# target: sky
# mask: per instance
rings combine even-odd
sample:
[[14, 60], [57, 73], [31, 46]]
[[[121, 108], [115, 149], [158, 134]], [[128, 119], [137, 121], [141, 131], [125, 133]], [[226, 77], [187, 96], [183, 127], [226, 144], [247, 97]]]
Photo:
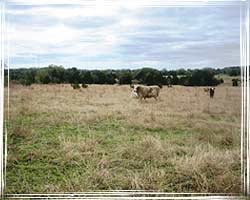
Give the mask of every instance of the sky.
[[145, 67], [152, 67], [158, 69], [167, 69], [190, 68], [240, 66], [240, 10], [238, 6], [217, 7], [213, 6], [190, 7], [170, 7], [140, 6], [121, 4], [106, 5], [99, 3], [88, 6], [84, 4], [72, 3], [63, 4], [63, 1], [51, 0], [42, 4], [36, 4], [18, 3], [13, 0], [8, 0], [6, 6], [7, 42], [11, 68], [36, 67], [45, 67], [51, 64], [61, 65], [66, 68], [75, 67], [82, 69], [133, 69]]

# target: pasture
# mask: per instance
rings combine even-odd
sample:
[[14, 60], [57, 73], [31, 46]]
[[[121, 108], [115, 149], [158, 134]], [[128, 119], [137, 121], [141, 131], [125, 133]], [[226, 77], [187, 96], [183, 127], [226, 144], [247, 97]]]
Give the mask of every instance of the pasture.
[[241, 111], [241, 87], [222, 86], [216, 87], [214, 99], [210, 99], [203, 87], [191, 87], [175, 86], [171, 88], [163, 87], [160, 92], [159, 100], [149, 99], [141, 101], [131, 97], [131, 90], [129, 85], [91, 85], [80, 90], [73, 90], [69, 84], [51, 85], [43, 85], [35, 84], [29, 87], [14, 84], [10, 86], [10, 105], [8, 127], [8, 153], [6, 193], [40, 193], [63, 192], [79, 192], [95, 190], [153, 190], [169, 192], [240, 192], [240, 133]]

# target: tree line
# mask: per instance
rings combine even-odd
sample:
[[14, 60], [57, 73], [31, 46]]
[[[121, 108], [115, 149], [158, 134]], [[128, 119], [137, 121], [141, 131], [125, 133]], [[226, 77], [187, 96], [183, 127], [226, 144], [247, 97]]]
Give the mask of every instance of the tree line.
[[[74, 67], [72, 68], [66, 69], [62, 66], [50, 65], [48, 67], [42, 68], [26, 68], [10, 69], [9, 74], [10, 82], [13, 82], [25, 85], [30, 85], [35, 83], [44, 84], [58, 84], [62, 83], [77, 84], [131, 84], [135, 83], [149, 85], [174, 85], [197, 86], [214, 86], [219, 84], [223, 82], [223, 79], [219, 79], [214, 76], [220, 74], [225, 74], [231, 76], [240, 76], [240, 67], [228, 67], [220, 69], [209, 68], [197, 69], [189, 69], [167, 70], [166, 69], [160, 70], [155, 69], [151, 68], [144, 68], [132, 70], [128, 69], [112, 70], [86, 70], [78, 69]], [[5, 80], [7, 80], [8, 71], [5, 69]]]

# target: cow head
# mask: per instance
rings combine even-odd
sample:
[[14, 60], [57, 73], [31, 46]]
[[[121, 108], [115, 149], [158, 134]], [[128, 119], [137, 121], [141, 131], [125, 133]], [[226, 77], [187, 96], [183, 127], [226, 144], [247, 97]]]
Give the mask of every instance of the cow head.
[[211, 87], [210, 89], [211, 91], [215, 91], [215, 87]]
[[130, 85], [130, 86], [132, 90], [132, 95], [137, 98], [138, 98], [138, 96], [139, 86], [137, 85]]
[[138, 95], [139, 94], [141, 89], [142, 89], [140, 85], [133, 85], [133, 87], [130, 87], [133, 89], [132, 92]]
[[136, 93], [137, 93], [138, 87], [136, 86], [133, 87], [133, 92]]
[[204, 92], [209, 92], [210, 89], [208, 88], [204, 88]]

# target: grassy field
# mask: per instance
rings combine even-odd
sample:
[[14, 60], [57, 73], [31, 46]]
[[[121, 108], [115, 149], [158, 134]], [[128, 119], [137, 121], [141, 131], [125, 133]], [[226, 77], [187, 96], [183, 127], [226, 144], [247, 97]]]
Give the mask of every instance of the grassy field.
[[241, 109], [241, 87], [220, 86], [216, 88], [214, 98], [210, 99], [208, 94], [204, 92], [202, 87], [188, 87], [176, 86], [172, 88], [162, 87], [159, 100], [149, 99], [143, 102], [130, 97], [130, 86], [102, 85], [89, 85], [87, 89], [74, 90], [68, 85], [33, 85], [29, 87], [18, 85], [10, 85], [10, 112], [8, 138], [7, 193], [26, 193], [75, 192], [95, 190], [114, 190], [119, 189], [154, 190], [170, 192], [240, 192], [240, 131]]

